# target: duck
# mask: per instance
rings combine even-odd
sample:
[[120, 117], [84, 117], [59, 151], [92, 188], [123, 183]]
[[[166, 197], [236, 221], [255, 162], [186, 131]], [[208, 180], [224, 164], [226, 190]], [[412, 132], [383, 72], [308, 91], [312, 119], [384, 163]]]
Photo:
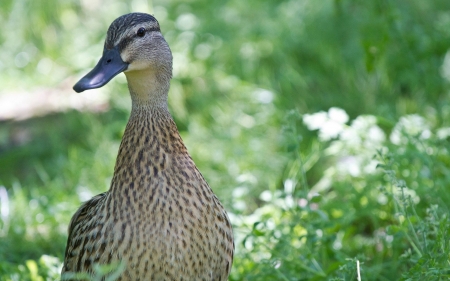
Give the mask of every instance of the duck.
[[168, 109], [168, 95], [172, 73], [172, 52], [161, 32], [159, 23], [154, 16], [144, 13], [131, 13], [119, 17], [112, 22], [107, 32], [102, 56], [94, 68], [74, 85], [73, 89], [77, 92], [102, 87], [118, 74], [125, 73], [132, 104], [130, 115], [120, 145], [109, 190], [96, 196], [82, 204], [70, 220], [62, 274], [77, 273], [94, 274], [94, 266], [118, 263], [124, 264], [124, 269], [117, 280], [125, 281], [150, 280], [166, 281], [171, 280], [227, 280], [232, 266], [234, 250], [233, 230], [227, 212], [196, 166], [180, 136], [178, 129]]

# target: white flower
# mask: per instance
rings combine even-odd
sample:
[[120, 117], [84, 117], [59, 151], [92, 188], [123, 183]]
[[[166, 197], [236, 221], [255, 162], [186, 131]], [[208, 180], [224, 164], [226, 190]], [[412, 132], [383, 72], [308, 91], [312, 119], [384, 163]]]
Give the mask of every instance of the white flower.
[[327, 113], [323, 111], [318, 112], [313, 114], [306, 114], [303, 116], [303, 120], [304, 124], [308, 127], [309, 130], [317, 130], [321, 128], [326, 122], [328, 118]]
[[329, 118], [334, 121], [338, 123], [344, 124], [348, 122], [349, 118], [349, 117], [346, 112], [342, 109], [335, 107], [333, 107], [329, 109], [328, 114]]
[[423, 139], [429, 138], [431, 136], [430, 127], [429, 123], [423, 117], [416, 114], [411, 114], [413, 115], [408, 115], [400, 118], [399, 122], [396, 124], [390, 137], [391, 142], [398, 145], [407, 143], [408, 139], [406, 135], [413, 136], [419, 136]]
[[337, 122], [333, 120], [329, 120], [320, 128], [319, 133], [319, 138], [323, 141], [327, 141], [332, 139], [338, 137], [341, 132], [342, 132], [344, 127], [343, 124]]
[[305, 114], [303, 117], [303, 121], [309, 130], [319, 130], [319, 138], [323, 141], [327, 141], [332, 139], [338, 137], [340, 133], [344, 130], [344, 126], [347, 121], [348, 123], [349, 118], [345, 111], [339, 108], [331, 107], [328, 112], [321, 111], [317, 113], [311, 114]]
[[450, 127], [443, 127], [445, 128], [441, 128], [437, 130], [437, 137], [440, 139], [445, 139], [449, 137], [450, 135]]

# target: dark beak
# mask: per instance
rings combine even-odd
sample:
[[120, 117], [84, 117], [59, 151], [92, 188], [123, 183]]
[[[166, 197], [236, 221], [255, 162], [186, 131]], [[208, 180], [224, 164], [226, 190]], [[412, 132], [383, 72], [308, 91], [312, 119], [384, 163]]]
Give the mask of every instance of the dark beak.
[[102, 57], [92, 71], [91, 71], [75, 84], [73, 88], [75, 91], [79, 93], [89, 89], [92, 89], [101, 87], [108, 83], [111, 79], [128, 68], [128, 64], [122, 60], [118, 49], [115, 46], [115, 48], [108, 50], [105, 49]]

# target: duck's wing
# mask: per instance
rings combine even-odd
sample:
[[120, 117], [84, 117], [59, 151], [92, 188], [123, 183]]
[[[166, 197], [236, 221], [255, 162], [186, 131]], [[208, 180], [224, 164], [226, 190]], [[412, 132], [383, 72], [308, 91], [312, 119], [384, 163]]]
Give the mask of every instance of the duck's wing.
[[66, 246], [65, 255], [65, 259], [63, 268], [63, 272], [65, 272], [66, 266], [67, 261], [69, 256], [69, 252], [73, 250], [74, 231], [77, 227], [82, 225], [82, 224], [87, 222], [92, 214], [95, 214], [97, 209], [99, 209], [106, 199], [108, 195], [108, 191], [95, 196], [89, 200], [84, 203], [73, 216], [70, 222], [68, 229], [68, 238]]

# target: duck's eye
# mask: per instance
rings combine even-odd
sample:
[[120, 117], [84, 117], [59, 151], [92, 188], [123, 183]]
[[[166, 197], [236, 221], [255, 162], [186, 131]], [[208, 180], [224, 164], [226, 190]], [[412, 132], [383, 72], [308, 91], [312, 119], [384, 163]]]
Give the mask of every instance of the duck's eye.
[[138, 29], [137, 34], [138, 37], [142, 37], [144, 36], [146, 31], [145, 28], [142, 27]]

